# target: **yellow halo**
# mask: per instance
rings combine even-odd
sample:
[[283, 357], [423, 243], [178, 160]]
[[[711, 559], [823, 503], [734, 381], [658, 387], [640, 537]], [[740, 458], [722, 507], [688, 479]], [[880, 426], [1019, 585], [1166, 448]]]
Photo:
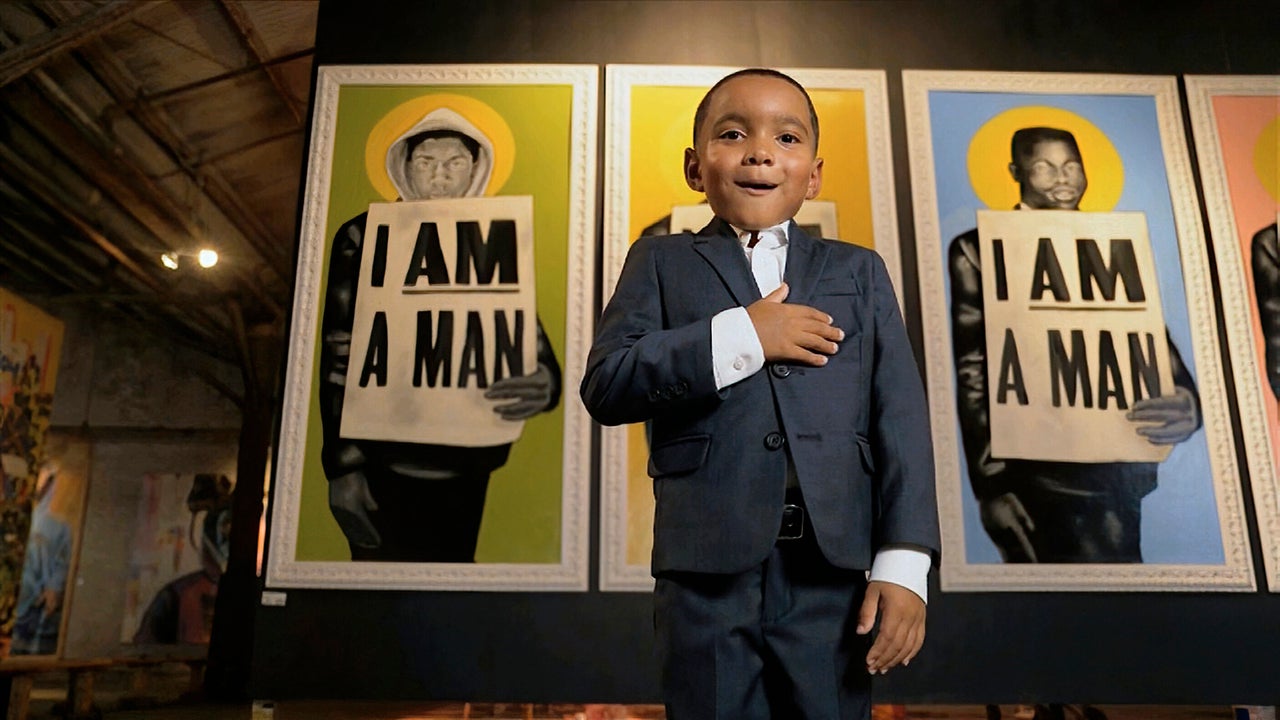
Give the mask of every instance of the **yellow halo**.
[[1255, 144], [1253, 154], [1253, 164], [1259, 180], [1274, 201], [1280, 202], [1280, 182], [1278, 182], [1278, 165], [1280, 165], [1280, 115], [1265, 126]]
[[506, 121], [490, 106], [472, 97], [446, 93], [434, 93], [415, 98], [398, 105], [381, 118], [370, 132], [366, 143], [365, 166], [369, 181], [381, 197], [388, 201], [397, 200], [398, 194], [386, 170], [386, 154], [392, 143], [432, 111], [445, 106], [461, 115], [488, 137], [493, 148], [493, 167], [484, 194], [488, 196], [496, 195], [510, 177], [514, 165], [515, 149], [514, 137]]
[[1011, 138], [1016, 130], [1028, 127], [1053, 127], [1071, 132], [1077, 141], [1088, 180], [1088, 186], [1079, 208], [1088, 211], [1110, 211], [1115, 207], [1123, 191], [1124, 171], [1120, 156], [1106, 135], [1087, 119], [1064, 109], [1046, 106], [1023, 106], [1006, 110], [987, 121], [974, 135], [968, 148], [967, 163], [969, 178], [975, 193], [988, 209], [1003, 210], [1012, 209], [1020, 201], [1019, 188], [1008, 170]]

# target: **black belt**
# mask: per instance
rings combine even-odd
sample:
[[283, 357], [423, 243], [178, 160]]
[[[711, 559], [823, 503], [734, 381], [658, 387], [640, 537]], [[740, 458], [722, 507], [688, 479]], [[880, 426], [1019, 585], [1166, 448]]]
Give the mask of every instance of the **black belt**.
[[779, 532], [777, 537], [777, 541], [787, 541], [800, 539], [804, 536], [805, 512], [803, 500], [798, 487], [787, 489]]

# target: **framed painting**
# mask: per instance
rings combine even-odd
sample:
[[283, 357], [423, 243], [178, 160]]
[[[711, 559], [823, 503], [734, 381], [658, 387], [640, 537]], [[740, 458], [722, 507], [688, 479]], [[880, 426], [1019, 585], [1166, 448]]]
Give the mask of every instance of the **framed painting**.
[[[606, 67], [606, 154], [603, 295], [608, 302], [631, 243], [640, 236], [700, 229], [713, 217], [702, 196], [685, 185], [682, 153], [691, 145], [694, 110], [712, 85], [737, 67], [610, 65]], [[882, 71], [815, 69], [783, 69], [809, 91], [822, 128], [818, 155], [824, 159], [822, 193], [801, 208], [796, 221], [818, 234], [871, 247], [881, 254], [896, 286], [901, 280], [885, 77]], [[647, 474], [648, 450], [643, 424], [602, 429], [600, 588], [609, 591], [646, 591], [654, 586], [649, 570], [654, 506], [651, 481]]]
[[51, 603], [61, 605], [62, 589], [55, 578], [65, 578], [72, 556], [71, 518], [53, 510], [54, 487], [60, 487], [56, 495], [65, 495], [71, 481], [56, 485], [50, 474], [47, 434], [50, 424], [64, 330], [62, 321], [0, 287], [0, 531], [5, 539], [0, 557], [0, 657], [55, 654], [61, 633], [60, 612], [44, 613]]
[[1107, 75], [904, 71], [904, 83], [928, 383], [944, 549], [941, 586], [948, 591], [1252, 590], [1254, 578], [1220, 358], [1208, 261], [1173, 77]]
[[9, 655], [5, 662], [19, 663], [25, 660], [42, 660], [62, 656], [74, 594], [83, 528], [89, 477], [91, 449], [89, 442], [69, 432], [49, 429], [43, 438], [43, 456], [36, 474], [30, 526], [23, 549], [23, 561]]
[[226, 566], [230, 541], [231, 503], [234, 481], [222, 473], [146, 473], [141, 479], [141, 494], [133, 529], [119, 642], [137, 646], [164, 645], [209, 645], [218, 584]]
[[1277, 219], [1280, 214], [1280, 76], [1187, 76], [1185, 80], [1195, 144], [1218, 275], [1242, 432], [1268, 587], [1273, 592], [1280, 592], [1280, 391], [1280, 246], [1277, 242]]
[[267, 554], [267, 585], [277, 587], [461, 590], [585, 590], [587, 586], [590, 420], [575, 396], [591, 337], [598, 67], [561, 65], [321, 66], [318, 71], [302, 220], [295, 297]]

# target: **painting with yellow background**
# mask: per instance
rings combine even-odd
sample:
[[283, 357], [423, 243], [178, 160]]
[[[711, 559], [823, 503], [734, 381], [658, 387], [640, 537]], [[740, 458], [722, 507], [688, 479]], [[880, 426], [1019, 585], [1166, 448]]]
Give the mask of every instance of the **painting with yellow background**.
[[[697, 204], [705, 200], [703, 194], [692, 191], [685, 182], [683, 168], [684, 150], [692, 145], [693, 114], [706, 91], [706, 87], [670, 86], [635, 86], [631, 89], [629, 203], [629, 237], [633, 242], [649, 226], [671, 214], [672, 206]], [[819, 156], [824, 158], [823, 189], [816, 199], [836, 202], [839, 239], [874, 249], [870, 164], [868, 160], [865, 91], [852, 89], [808, 89], [820, 122]], [[629, 426], [627, 436], [627, 527], [626, 560], [629, 565], [648, 565], [652, 545], [653, 499], [651, 482], [647, 472], [648, 448], [643, 425]]]

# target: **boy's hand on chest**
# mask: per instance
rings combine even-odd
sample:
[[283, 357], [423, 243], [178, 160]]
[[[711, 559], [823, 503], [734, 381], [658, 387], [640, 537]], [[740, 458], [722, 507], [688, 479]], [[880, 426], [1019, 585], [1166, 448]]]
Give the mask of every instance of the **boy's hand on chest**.
[[810, 306], [783, 303], [789, 291], [788, 285], [784, 283], [767, 296], [747, 307], [747, 311], [759, 338], [766, 361], [784, 361], [822, 367], [838, 349], [838, 343], [844, 339], [844, 331], [833, 325], [833, 318], [826, 313]]

